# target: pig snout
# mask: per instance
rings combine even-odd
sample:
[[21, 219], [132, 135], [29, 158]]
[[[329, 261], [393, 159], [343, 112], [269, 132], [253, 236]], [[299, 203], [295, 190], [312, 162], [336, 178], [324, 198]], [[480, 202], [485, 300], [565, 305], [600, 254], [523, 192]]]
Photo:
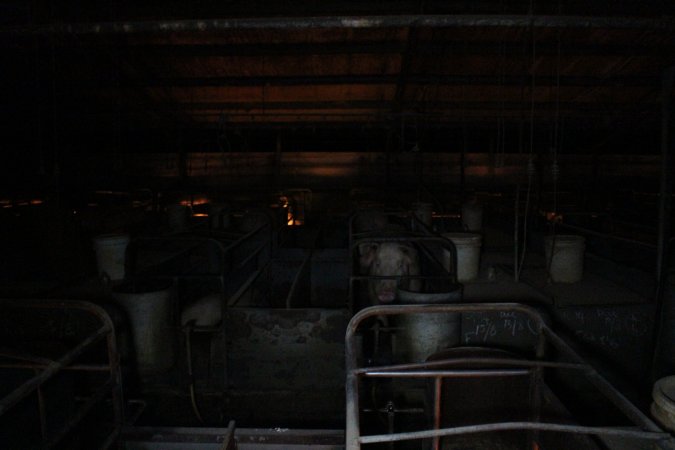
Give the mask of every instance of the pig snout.
[[377, 299], [378, 299], [379, 303], [391, 303], [395, 300], [396, 296], [396, 291], [397, 287], [396, 282], [392, 280], [393, 281], [387, 281], [381, 282], [377, 285], [375, 290]]

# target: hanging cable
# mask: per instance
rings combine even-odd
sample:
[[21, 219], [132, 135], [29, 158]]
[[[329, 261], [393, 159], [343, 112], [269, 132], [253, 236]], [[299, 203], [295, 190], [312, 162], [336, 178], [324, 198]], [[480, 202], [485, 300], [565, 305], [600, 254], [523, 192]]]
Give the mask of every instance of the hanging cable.
[[[556, 226], [558, 218], [558, 185], [560, 173], [558, 162], [558, 153], [561, 145], [562, 135], [560, 128], [560, 84], [561, 62], [561, 30], [557, 31], [557, 50], [556, 73], [556, 101], [554, 121], [552, 149], [551, 147], [552, 159], [551, 173], [553, 188], [553, 208], [551, 220], [551, 233], [552, 231], [551, 247], [546, 265], [548, 280], [551, 281], [551, 269], [556, 241]], [[559, 13], [560, 11], [560, 3], [559, 5]]]
[[528, 176], [523, 224], [523, 232], [522, 247], [519, 264], [516, 273], [516, 280], [519, 280], [524, 262], [527, 249], [527, 227], [531, 196], [532, 183], [536, 170], [533, 159], [534, 141], [534, 123], [535, 101], [535, 92], [536, 82], [535, 78], [536, 52], [536, 46], [535, 31], [533, 21], [534, 0], [530, 4], [530, 14], [531, 18], [530, 22], [531, 40], [532, 45], [531, 50], [531, 83], [530, 92], [531, 96], [530, 101], [530, 136], [529, 151], [527, 167], [527, 178]]

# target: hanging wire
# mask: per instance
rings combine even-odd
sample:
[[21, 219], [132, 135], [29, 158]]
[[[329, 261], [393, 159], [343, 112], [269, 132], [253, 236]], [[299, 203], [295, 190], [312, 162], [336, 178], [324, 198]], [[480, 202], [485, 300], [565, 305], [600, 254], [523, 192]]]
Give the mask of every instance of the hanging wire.
[[[558, 153], [561, 146], [562, 136], [560, 128], [560, 84], [561, 62], [561, 30], [557, 31], [557, 50], [556, 73], [556, 97], [555, 116], [553, 132], [552, 161], [551, 173], [553, 186], [553, 206], [551, 230], [552, 233], [551, 246], [546, 266], [549, 283], [551, 280], [551, 267], [553, 259], [557, 235], [556, 230], [558, 211], [558, 185], [560, 172], [558, 162]], [[559, 2], [559, 13], [561, 8]]]
[[531, 193], [534, 175], [536, 171], [533, 160], [534, 138], [535, 87], [536, 87], [535, 73], [536, 53], [536, 46], [535, 31], [533, 22], [534, 0], [531, 0], [530, 7], [530, 12], [531, 50], [531, 71], [530, 126], [530, 132], [529, 153], [527, 167], [527, 172], [528, 180], [526, 194], [525, 207], [523, 223], [523, 242], [520, 259], [516, 273], [516, 280], [519, 280], [524, 262], [527, 249], [527, 227], [529, 211], [531, 199]]

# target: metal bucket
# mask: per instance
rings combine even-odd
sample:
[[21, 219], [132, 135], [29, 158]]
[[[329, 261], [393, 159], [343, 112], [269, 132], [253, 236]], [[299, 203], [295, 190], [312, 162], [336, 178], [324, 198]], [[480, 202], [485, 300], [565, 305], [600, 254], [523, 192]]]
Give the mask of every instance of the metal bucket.
[[122, 284], [115, 288], [112, 295], [115, 301], [123, 308], [129, 319], [137, 369], [141, 378], [161, 373], [172, 367], [174, 362], [175, 346], [173, 302], [173, 284], [171, 280], [155, 279]]
[[[410, 362], [423, 362], [432, 354], [459, 344], [461, 337], [461, 314], [457, 313], [431, 314], [425, 313], [400, 315], [396, 317], [396, 324], [399, 329], [396, 334], [395, 355], [403, 361]], [[455, 285], [446, 292], [432, 293], [420, 293], [401, 290], [397, 290], [397, 299], [402, 304], [443, 304], [461, 302], [461, 286]]]
[[584, 237], [575, 235], [557, 235], [553, 236], [546, 236], [544, 240], [545, 255], [547, 267], [550, 263], [549, 271], [552, 281], [559, 283], [574, 283], [580, 281], [583, 277], [583, 270], [585, 243]]
[[[452, 241], [455, 246], [457, 254], [457, 281], [462, 282], [472, 281], [478, 277], [482, 240], [481, 235], [474, 233], [445, 233], [442, 236]], [[449, 251], [443, 250], [443, 264], [445, 269], [449, 271], [452, 266], [450, 259], [451, 255]]]
[[110, 234], [108, 235], [102, 235], [98, 236], [93, 239], [96, 256], [98, 273], [100, 277], [106, 278], [110, 281], [116, 281], [123, 280], [125, 276], [125, 266], [126, 250], [130, 240], [129, 234]]
[[671, 432], [675, 433], [675, 376], [670, 376], [658, 380], [654, 385], [652, 393], [653, 402], [651, 406], [651, 413], [654, 419], [662, 426]]

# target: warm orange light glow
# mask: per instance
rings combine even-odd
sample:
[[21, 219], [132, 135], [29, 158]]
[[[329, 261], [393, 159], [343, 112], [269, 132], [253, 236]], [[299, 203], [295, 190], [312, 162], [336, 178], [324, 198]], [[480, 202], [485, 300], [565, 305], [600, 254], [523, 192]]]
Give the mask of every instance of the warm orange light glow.
[[191, 206], [202, 205], [210, 203], [209, 199], [205, 197], [199, 197], [191, 200], [182, 200], [178, 203], [183, 206]]
[[30, 204], [33, 205], [39, 205], [43, 204], [43, 201], [40, 199], [32, 199], [31, 201], [30, 199]]
[[207, 217], [209, 216], [208, 213], [195, 213], [191, 216], [196, 217]]

